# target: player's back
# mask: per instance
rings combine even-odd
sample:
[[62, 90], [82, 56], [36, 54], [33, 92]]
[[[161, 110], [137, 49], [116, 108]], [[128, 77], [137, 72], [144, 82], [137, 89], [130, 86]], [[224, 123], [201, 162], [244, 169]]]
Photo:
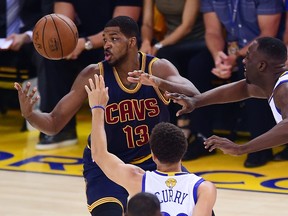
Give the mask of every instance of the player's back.
[[158, 198], [160, 202], [161, 206], [161, 212], [166, 216], [175, 216], [179, 215], [188, 216], [192, 215], [193, 210], [195, 205], [197, 201], [197, 190], [199, 186], [205, 179], [190, 173], [185, 172], [171, 173], [165, 173], [157, 171], [146, 171], [146, 172], [143, 178], [143, 184], [142, 192], [149, 192], [155, 194]]

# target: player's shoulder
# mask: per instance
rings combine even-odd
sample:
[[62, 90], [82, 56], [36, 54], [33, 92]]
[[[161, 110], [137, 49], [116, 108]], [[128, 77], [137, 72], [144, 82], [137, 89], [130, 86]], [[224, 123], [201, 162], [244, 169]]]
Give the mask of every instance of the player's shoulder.
[[155, 58], [154, 62], [153, 63], [153, 68], [158, 69], [156, 70], [162, 69], [166, 69], [164, 68], [169, 67], [173, 66], [171, 62], [168, 60], [164, 58]]
[[216, 192], [216, 188], [215, 184], [212, 183], [212, 182], [204, 180], [204, 181], [200, 184], [198, 189], [199, 193], [212, 193]]

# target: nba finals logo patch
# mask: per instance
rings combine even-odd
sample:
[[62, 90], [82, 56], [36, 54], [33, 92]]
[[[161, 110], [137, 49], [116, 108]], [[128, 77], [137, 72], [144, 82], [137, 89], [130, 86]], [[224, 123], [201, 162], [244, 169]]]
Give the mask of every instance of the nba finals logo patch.
[[166, 186], [170, 189], [172, 189], [177, 183], [176, 179], [172, 178], [170, 178], [165, 181]]

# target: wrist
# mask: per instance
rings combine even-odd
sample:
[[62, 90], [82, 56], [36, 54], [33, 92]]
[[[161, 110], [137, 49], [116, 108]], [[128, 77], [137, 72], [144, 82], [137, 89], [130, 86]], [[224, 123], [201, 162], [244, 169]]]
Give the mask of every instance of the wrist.
[[91, 111], [96, 109], [99, 110], [103, 110], [105, 113], [105, 107], [101, 105], [95, 105], [91, 107]]

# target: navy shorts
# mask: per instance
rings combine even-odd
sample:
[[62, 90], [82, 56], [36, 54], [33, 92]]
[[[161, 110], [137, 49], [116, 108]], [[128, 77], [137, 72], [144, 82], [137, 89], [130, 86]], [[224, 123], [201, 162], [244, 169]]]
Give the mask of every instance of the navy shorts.
[[[127, 205], [128, 192], [122, 187], [107, 178], [100, 168], [98, 167], [96, 163], [92, 161], [91, 151], [87, 146], [84, 151], [83, 158], [84, 168], [83, 175], [85, 179], [86, 185], [86, 192], [88, 208], [90, 212], [96, 207], [102, 204], [112, 202], [117, 203], [122, 206], [123, 210], [125, 210]], [[151, 158], [142, 163], [136, 165], [145, 170], [149, 170], [151, 171], [156, 169], [156, 165]]]

